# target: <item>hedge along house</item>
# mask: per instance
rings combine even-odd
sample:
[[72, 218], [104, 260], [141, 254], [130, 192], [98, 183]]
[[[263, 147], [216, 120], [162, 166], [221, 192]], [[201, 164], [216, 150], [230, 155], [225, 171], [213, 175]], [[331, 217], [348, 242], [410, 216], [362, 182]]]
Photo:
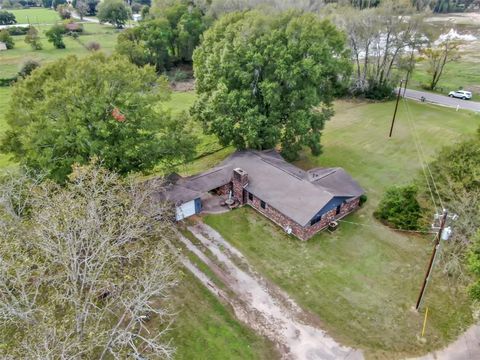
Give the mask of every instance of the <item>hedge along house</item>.
[[241, 205], [249, 205], [280, 226], [288, 233], [294, 235], [303, 240], [307, 240], [319, 231], [328, 226], [330, 222], [343, 217], [358, 208], [360, 204], [360, 197], [365, 191], [341, 168], [318, 168], [307, 171], [302, 170], [287, 162], [275, 150], [261, 151], [240, 151], [233, 154], [216, 167], [204, 173], [190, 177], [174, 179], [165, 192], [166, 199], [174, 203], [176, 211], [176, 219], [181, 220], [202, 211], [202, 198], [209, 193], [232, 196]]

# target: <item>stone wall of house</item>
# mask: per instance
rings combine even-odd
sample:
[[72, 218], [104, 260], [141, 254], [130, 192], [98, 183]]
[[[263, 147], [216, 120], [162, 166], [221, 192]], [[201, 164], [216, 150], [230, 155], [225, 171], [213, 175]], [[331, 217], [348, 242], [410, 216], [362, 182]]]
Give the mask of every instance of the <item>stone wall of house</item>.
[[267, 204], [265, 210], [261, 206], [261, 200], [254, 196], [252, 201], [248, 195], [247, 200], [247, 204], [251, 206], [284, 229], [288, 227], [292, 228], [292, 234], [301, 239], [302, 240], [307, 240], [321, 230], [328, 226], [331, 221], [342, 218], [354, 210], [359, 206], [359, 198], [356, 198], [348, 202], [343, 203], [340, 210], [340, 214], [336, 215], [336, 208], [331, 210], [322, 216], [322, 219], [317, 223], [312, 226], [308, 225], [304, 227], [300, 225], [291, 219], [284, 215], [274, 208]]
[[219, 187], [214, 190], [217, 195], [222, 196], [229, 195], [229, 194], [232, 189], [232, 183], [230, 182], [226, 184]]

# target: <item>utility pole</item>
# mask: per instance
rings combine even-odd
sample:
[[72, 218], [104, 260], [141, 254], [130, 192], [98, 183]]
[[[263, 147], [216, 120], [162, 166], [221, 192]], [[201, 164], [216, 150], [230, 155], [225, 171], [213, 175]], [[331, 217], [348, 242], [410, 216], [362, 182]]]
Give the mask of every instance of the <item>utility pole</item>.
[[433, 250], [427, 270], [424, 279], [419, 296], [418, 297], [415, 308], [418, 311], [422, 302], [423, 298], [425, 294], [426, 288], [430, 279], [436, 256], [439, 249], [440, 242], [442, 239], [447, 240], [451, 232], [450, 228], [445, 229], [446, 221], [447, 221], [448, 213], [444, 208], [442, 215], [441, 214], [440, 226], [436, 236]]
[[400, 83], [397, 96], [396, 104], [392, 120], [389, 136], [390, 139], [392, 136], [393, 129], [395, 120], [398, 107], [398, 105], [401, 94], [403, 80], [401, 80]]

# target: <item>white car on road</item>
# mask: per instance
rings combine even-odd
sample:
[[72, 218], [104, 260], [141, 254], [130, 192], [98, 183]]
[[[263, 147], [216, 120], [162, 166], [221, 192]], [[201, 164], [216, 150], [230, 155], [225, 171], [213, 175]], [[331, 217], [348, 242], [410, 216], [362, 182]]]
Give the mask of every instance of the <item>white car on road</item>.
[[450, 97], [460, 98], [464, 100], [468, 100], [472, 98], [472, 93], [469, 91], [458, 90], [456, 91], [452, 91], [447, 95]]

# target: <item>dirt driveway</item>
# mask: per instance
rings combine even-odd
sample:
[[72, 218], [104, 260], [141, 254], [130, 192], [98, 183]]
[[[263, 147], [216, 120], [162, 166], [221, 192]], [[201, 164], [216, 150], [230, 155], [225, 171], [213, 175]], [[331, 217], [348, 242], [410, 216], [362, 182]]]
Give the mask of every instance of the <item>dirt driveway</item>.
[[223, 239], [216, 231], [200, 222], [188, 228], [198, 241], [195, 245], [187, 237], [180, 236], [180, 239], [186, 247], [206, 263], [215, 274], [228, 288], [228, 292], [223, 291], [213, 284], [208, 277], [186, 259], [181, 259], [189, 270], [213, 292], [224, 301], [229, 303], [233, 308], [237, 317], [249, 326], [275, 343], [283, 359], [319, 360], [354, 359], [364, 359], [361, 351], [340, 345], [324, 331], [320, 329], [315, 321], [308, 321], [312, 316], [299, 307], [290, 297], [254, 271], [250, 265], [240, 252]]

